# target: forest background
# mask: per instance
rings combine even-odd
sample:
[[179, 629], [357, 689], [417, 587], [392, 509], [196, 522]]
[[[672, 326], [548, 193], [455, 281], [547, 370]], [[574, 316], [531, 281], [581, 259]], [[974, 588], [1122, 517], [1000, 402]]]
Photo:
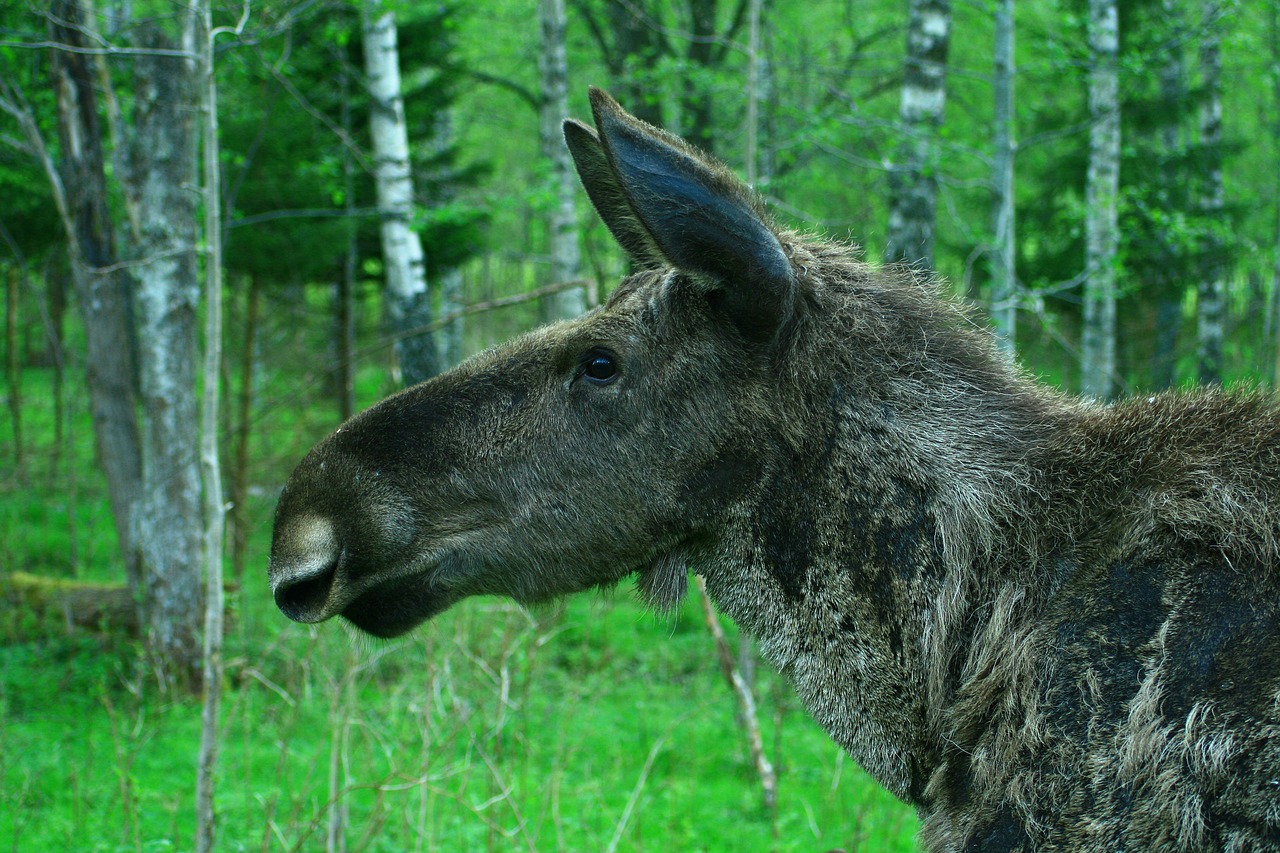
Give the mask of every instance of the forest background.
[[480, 2], [55, 0], [46, 5], [21, 1], [0, 7], [0, 273], [6, 291], [0, 479], [0, 844], [13, 849], [126, 850], [913, 849], [914, 817], [851, 764], [804, 715], [782, 684], [693, 600], [669, 620], [645, 613], [626, 591], [528, 612], [498, 601], [467, 602], [401, 642], [373, 645], [335, 627], [291, 626], [274, 611], [263, 577], [275, 496], [293, 463], [337, 422], [388, 393], [538, 323], [587, 310], [606, 296], [628, 265], [575, 186], [556, 129], [565, 115], [587, 118], [586, 86], [606, 87], [630, 110], [711, 150], [754, 184], [784, 223], [857, 245], [866, 257], [932, 268], [990, 319], [1004, 346], [1045, 383], [1103, 398], [1204, 382], [1273, 386], [1280, 353], [1280, 3], [1213, 0], [970, 0], [561, 0]]

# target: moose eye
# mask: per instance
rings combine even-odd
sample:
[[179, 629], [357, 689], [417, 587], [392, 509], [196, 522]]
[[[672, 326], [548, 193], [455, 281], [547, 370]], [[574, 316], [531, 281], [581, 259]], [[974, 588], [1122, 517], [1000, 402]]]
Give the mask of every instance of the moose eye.
[[592, 383], [601, 386], [611, 384], [618, 376], [617, 358], [611, 353], [603, 350], [592, 350], [583, 355], [579, 374]]

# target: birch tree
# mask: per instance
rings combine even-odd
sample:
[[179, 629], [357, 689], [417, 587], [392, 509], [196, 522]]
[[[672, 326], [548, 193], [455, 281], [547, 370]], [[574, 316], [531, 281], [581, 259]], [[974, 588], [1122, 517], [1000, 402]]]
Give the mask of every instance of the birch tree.
[[1086, 243], [1082, 345], [1082, 393], [1101, 399], [1109, 399], [1113, 393], [1115, 370], [1117, 218], [1120, 154], [1120, 134], [1117, 61], [1118, 43], [1118, 14], [1115, 0], [1088, 0], [1088, 37], [1091, 60], [1088, 97], [1090, 118], [1089, 151], [1086, 185], [1085, 219]]
[[937, 180], [936, 135], [942, 123], [946, 98], [946, 73], [951, 23], [951, 0], [910, 0], [907, 47], [900, 106], [900, 120], [905, 141], [890, 177], [891, 205], [885, 261], [916, 263], [931, 270], [934, 265], [934, 256]]
[[[146, 628], [157, 674], [188, 688], [198, 683], [201, 655], [199, 614], [203, 612], [198, 408], [196, 393], [198, 279], [196, 253], [196, 170], [197, 134], [195, 63], [189, 58], [145, 52], [134, 59], [134, 116], [139, 232], [135, 298], [139, 336], [139, 370], [142, 395], [142, 487], [136, 518], [145, 585]], [[190, 55], [195, 35], [187, 19], [180, 44], [167, 36], [152, 22], [141, 23], [143, 48]]]
[[383, 9], [381, 0], [365, 0], [362, 10], [365, 67], [370, 97], [370, 122], [386, 284], [386, 301], [392, 334], [397, 337], [396, 350], [403, 383], [409, 385], [425, 380], [438, 372], [436, 349], [432, 334], [415, 331], [431, 324], [432, 310], [426, 277], [425, 256], [420, 236], [413, 229], [414, 192], [401, 82], [397, 28], [393, 11]]
[[994, 196], [994, 244], [993, 277], [991, 292], [991, 313], [1002, 348], [1012, 356], [1016, 346], [1017, 292], [1016, 281], [1014, 162], [1016, 152], [1014, 98], [1015, 53], [1014, 0], [997, 0], [995, 13], [994, 114], [993, 127], [995, 139], [992, 176]]
[[[551, 276], [553, 283], [565, 283], [581, 278], [581, 261], [578, 241], [576, 204], [577, 180], [569, 152], [561, 136], [561, 123], [568, 114], [568, 67], [565, 42], [566, 16], [564, 0], [539, 0], [541, 44], [539, 67], [541, 80], [540, 131], [543, 155], [551, 164], [555, 202], [550, 219]], [[586, 290], [582, 287], [573, 287], [548, 297], [548, 319], [562, 319], [577, 316], [586, 310]]]
[[1198, 281], [1197, 318], [1198, 345], [1197, 356], [1199, 380], [1203, 383], [1221, 384], [1223, 376], [1223, 348], [1225, 313], [1225, 285], [1222, 260], [1223, 243], [1217, 232], [1224, 204], [1221, 138], [1221, 82], [1220, 32], [1222, 11], [1218, 0], [1202, 0], [1201, 11], [1203, 28], [1199, 53], [1202, 93], [1199, 124], [1201, 143], [1207, 155], [1202, 206], [1210, 221], [1205, 240], [1203, 270]]

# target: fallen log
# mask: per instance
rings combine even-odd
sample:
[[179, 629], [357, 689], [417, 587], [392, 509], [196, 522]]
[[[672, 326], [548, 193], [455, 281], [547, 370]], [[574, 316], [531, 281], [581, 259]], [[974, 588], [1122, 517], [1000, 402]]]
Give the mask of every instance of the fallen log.
[[24, 572], [0, 573], [0, 598], [7, 606], [5, 631], [20, 634], [29, 633], [33, 625], [46, 629], [57, 622], [69, 633], [77, 629], [95, 631], [122, 630], [131, 637], [140, 637], [140, 626], [136, 604], [126, 585], [39, 576]]

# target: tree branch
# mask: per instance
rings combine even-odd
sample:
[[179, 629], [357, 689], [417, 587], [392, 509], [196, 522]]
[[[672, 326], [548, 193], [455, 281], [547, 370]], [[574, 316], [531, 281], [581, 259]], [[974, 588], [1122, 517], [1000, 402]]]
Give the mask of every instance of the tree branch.
[[82, 47], [54, 41], [27, 42], [0, 40], [0, 47], [23, 49], [51, 49], [69, 53], [96, 56], [158, 56], [180, 58], [195, 61], [199, 54], [190, 51], [171, 49], [124, 48], [111, 45], [100, 48]]
[[536, 111], [540, 109], [541, 103], [540, 97], [532, 90], [507, 78], [472, 69], [465, 69], [467, 74], [478, 82], [486, 83], [511, 92]]
[[358, 355], [366, 355], [408, 338], [435, 332], [456, 320], [473, 314], [524, 303], [577, 287], [590, 287], [592, 283], [589, 279], [574, 279], [574, 280], [547, 285], [527, 292], [466, 305], [458, 310], [442, 315], [431, 323], [386, 336], [383, 341], [374, 347], [361, 351]]
[[696, 583], [705, 620], [714, 642], [722, 675], [733, 691], [738, 701], [741, 719], [747, 735], [750, 752], [760, 779], [765, 807], [772, 813], [776, 807], [777, 797], [777, 779], [776, 772], [764, 749], [755, 702], [750, 689], [740, 674], [734, 661], [734, 657], [721, 627], [706, 589], [705, 579], [700, 575], [695, 575]]

